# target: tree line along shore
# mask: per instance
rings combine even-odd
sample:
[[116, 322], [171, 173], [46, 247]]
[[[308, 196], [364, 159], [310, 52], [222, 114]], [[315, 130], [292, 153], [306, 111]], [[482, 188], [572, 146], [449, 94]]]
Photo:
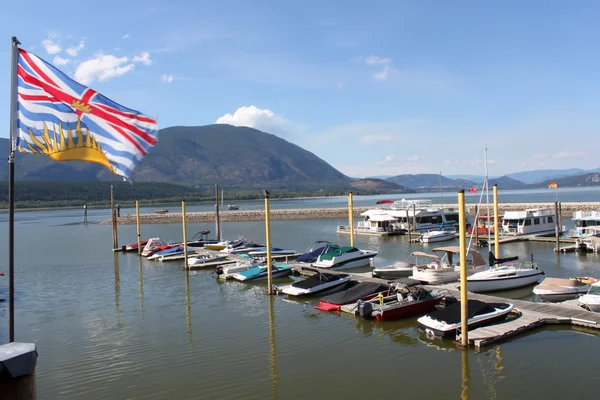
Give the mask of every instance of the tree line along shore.
[[[343, 208], [318, 208], [296, 209], [270, 209], [270, 220], [299, 220], [322, 219], [348, 219], [348, 208]], [[243, 210], [231, 211], [227, 210], [220, 213], [220, 221], [225, 222], [250, 221], [262, 221], [266, 218], [264, 210]], [[140, 224], [159, 224], [182, 223], [182, 212], [167, 212], [165, 213], [148, 213], [140, 214]], [[561, 208], [563, 217], [571, 217], [574, 211], [590, 211], [600, 209], [600, 202], [563, 202]], [[499, 205], [499, 214], [502, 215], [505, 211], [522, 210], [533, 208], [553, 208], [555, 203], [508, 203]], [[207, 212], [186, 212], [186, 222], [193, 223], [212, 222], [216, 219], [214, 211]], [[126, 214], [117, 218], [117, 224], [126, 225], [136, 224], [136, 214]], [[355, 218], [360, 218], [360, 214], [366, 210], [376, 208], [372, 206], [368, 207], [353, 207], [353, 214]], [[475, 215], [477, 205], [467, 204], [467, 211], [471, 216]], [[480, 206], [479, 216], [487, 214], [487, 205]], [[112, 220], [106, 220], [102, 224], [110, 224]], [[490, 204], [490, 211], [493, 215], [493, 206]], [[446, 205], [446, 207], [456, 207], [456, 205]], [[387, 207], [379, 207], [383, 210]]]

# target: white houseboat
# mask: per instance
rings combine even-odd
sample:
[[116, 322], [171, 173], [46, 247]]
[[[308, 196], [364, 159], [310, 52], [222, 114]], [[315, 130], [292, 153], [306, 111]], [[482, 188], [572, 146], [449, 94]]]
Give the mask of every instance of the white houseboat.
[[554, 210], [545, 208], [541, 208], [537, 209], [529, 209], [522, 211], [506, 211], [502, 219], [502, 234], [507, 235], [525, 235], [550, 233], [555, 231], [555, 218], [556, 218]]
[[569, 236], [572, 237], [578, 238], [583, 236], [587, 233], [585, 228], [590, 227], [596, 227], [600, 226], [600, 211], [575, 211], [573, 214], [572, 219], [575, 228], [569, 231]]

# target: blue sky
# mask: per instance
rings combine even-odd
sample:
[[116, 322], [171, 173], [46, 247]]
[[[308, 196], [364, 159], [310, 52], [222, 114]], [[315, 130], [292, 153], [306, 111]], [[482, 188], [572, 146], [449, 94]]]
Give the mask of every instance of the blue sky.
[[553, 168], [599, 168], [600, 52], [600, 2], [589, 1], [371, 1], [115, 1], [64, 3], [22, 0], [5, 4], [0, 17], [1, 58], [0, 103], [0, 123], [7, 127], [0, 136], [8, 137], [10, 37], [16, 35], [24, 47], [121, 104], [158, 117], [161, 128], [177, 125], [203, 125], [220, 122], [251, 126], [280, 136], [314, 153], [345, 173], [357, 177], [411, 173], [484, 174], [483, 149], [488, 146], [490, 176], [525, 170]]

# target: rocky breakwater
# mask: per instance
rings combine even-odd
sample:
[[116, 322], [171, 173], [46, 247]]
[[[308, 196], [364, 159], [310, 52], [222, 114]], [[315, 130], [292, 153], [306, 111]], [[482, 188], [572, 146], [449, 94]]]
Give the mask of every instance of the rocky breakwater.
[[[348, 219], [348, 208], [313, 208], [311, 209], [270, 209], [270, 216], [271, 220], [302, 220], [325, 219]], [[220, 214], [220, 221], [225, 222], [248, 221], [265, 221], [265, 214], [264, 210], [248, 210], [246, 211], [225, 211]], [[160, 224], [181, 223], [182, 219], [182, 213], [165, 213], [163, 214], [140, 214], [140, 224]], [[190, 223], [214, 222], [215, 218], [215, 212], [191, 212], [186, 214], [186, 221]], [[118, 224], [136, 224], [136, 215], [128, 214], [118, 218]], [[361, 213], [372, 207], [355, 207], [353, 214], [359, 218]], [[102, 222], [104, 224], [110, 224], [111, 220]]]
[[[312, 208], [310, 209], [270, 209], [271, 220], [301, 220], [324, 219], [343, 219], [347, 222], [348, 208]], [[245, 210], [243, 211], [225, 211], [221, 213], [221, 221], [225, 222], [248, 221], [264, 221], [265, 217], [264, 210]], [[160, 224], [181, 223], [182, 219], [181, 213], [170, 213], [154, 214], [140, 214], [140, 224]], [[588, 202], [584, 203], [572, 202], [563, 202], [562, 207], [562, 217], [571, 217], [574, 211], [585, 211], [600, 210], [600, 202]], [[499, 214], [503, 215], [505, 211], [522, 210], [536, 208], [554, 208], [554, 203], [507, 203], [499, 205]], [[188, 223], [214, 222], [215, 217], [214, 212], [189, 212], [186, 217]], [[136, 224], [136, 215], [128, 214], [118, 218], [118, 224]], [[376, 207], [354, 207], [354, 219], [361, 219], [360, 213]], [[467, 204], [467, 211], [471, 216], [475, 215], [475, 204]], [[479, 215], [487, 214], [487, 204], [480, 206]], [[458, 205], [445, 205], [445, 207], [456, 208]], [[490, 203], [490, 210], [493, 214], [493, 205]], [[102, 222], [110, 225], [110, 220]], [[385, 210], [386, 207], [379, 207]]]

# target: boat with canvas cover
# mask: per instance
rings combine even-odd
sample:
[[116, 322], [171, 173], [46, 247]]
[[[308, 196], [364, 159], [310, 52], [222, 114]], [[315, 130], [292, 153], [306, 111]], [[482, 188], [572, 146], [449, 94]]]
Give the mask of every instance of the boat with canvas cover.
[[420, 265], [425, 265], [431, 262], [431, 260], [439, 260], [439, 256], [421, 251], [414, 251], [406, 261], [397, 261], [391, 265], [373, 268], [372, 276], [390, 280], [402, 278], [407, 278], [413, 274], [413, 267]]
[[[460, 265], [453, 262], [454, 257], [459, 258], [460, 250], [460, 246], [447, 246], [433, 249], [434, 252], [442, 252], [446, 253], [441, 258], [432, 260], [429, 264], [422, 265], [418, 265], [413, 268], [413, 273], [410, 278], [426, 283], [431, 284], [454, 282], [459, 280], [460, 272]], [[474, 273], [484, 270], [487, 264], [478, 251], [470, 249], [467, 254], [467, 273]]]
[[347, 269], [368, 266], [373, 258], [379, 253], [375, 250], [361, 250], [352, 246], [340, 246], [327, 241], [318, 241], [309, 247], [308, 251], [297, 258], [297, 262], [302, 263], [309, 263], [313, 266], [320, 268], [335, 269]]
[[579, 296], [578, 302], [583, 306], [591, 311], [596, 312], [600, 312], [600, 282], [596, 282], [590, 286], [590, 288], [587, 293], [580, 297]]
[[[137, 251], [138, 247], [138, 243], [136, 242], [134, 243], [133, 243], [126, 245], [124, 251], [128, 252], [131, 251]], [[148, 240], [145, 240], [140, 242], [140, 245], [142, 248], [147, 244]]]
[[262, 264], [266, 262], [265, 260], [261, 260], [252, 258], [246, 258], [248, 259], [239, 260], [232, 264], [226, 264], [220, 265], [215, 268], [215, 272], [218, 278], [222, 280], [227, 280], [232, 279], [232, 275], [236, 273], [241, 272]]
[[[243, 282], [261, 280], [268, 278], [268, 267], [265, 262], [265, 265], [259, 265], [243, 271], [231, 274], [231, 278]], [[277, 262], [273, 262], [271, 268], [272, 278], [275, 278], [288, 275], [292, 268], [290, 265], [282, 263]]]
[[[271, 255], [289, 255], [296, 254], [296, 251], [292, 249], [286, 249], [274, 247], [272, 248], [271, 249]], [[265, 247], [258, 247], [248, 252], [247, 254], [252, 257], [261, 256], [263, 257], [267, 255], [267, 248]]]
[[560, 278], [547, 277], [538, 285], [533, 288], [533, 293], [539, 297], [542, 301], [549, 302], [557, 302], [574, 299], [588, 292], [592, 284], [598, 282], [598, 279], [590, 277], [582, 277]]
[[358, 312], [360, 316], [366, 319], [374, 318], [379, 321], [388, 320], [393, 320], [418, 315], [422, 315], [434, 309], [437, 304], [442, 300], [447, 291], [428, 291], [417, 281], [407, 279], [400, 282], [395, 282], [390, 285], [390, 290], [386, 293], [380, 293], [378, 296], [367, 301], [358, 301]]
[[176, 247], [177, 245], [160, 240], [160, 238], [150, 238], [144, 247], [141, 254], [144, 257], [148, 257], [155, 253], [156, 253], [169, 248]]
[[342, 285], [351, 280], [351, 276], [347, 274], [336, 274], [325, 272], [318, 272], [313, 275], [305, 279], [283, 287], [277, 288], [278, 291], [293, 296], [301, 296], [312, 295], [324, 292]]
[[475, 273], [467, 277], [467, 287], [469, 291], [476, 293], [482, 293], [486, 292], [508, 290], [526, 286], [537, 283], [545, 273], [539, 269], [537, 262], [523, 262], [513, 261], [519, 257], [513, 257], [506, 259], [495, 259], [494, 255], [490, 252], [490, 268], [480, 272]]
[[[439, 337], [455, 337], [458, 331], [461, 327], [461, 302], [459, 301], [440, 310], [435, 311], [422, 317], [417, 320], [419, 324], [418, 329], [424, 332], [428, 335]], [[513, 309], [513, 305], [509, 303], [489, 303], [477, 300], [468, 300], [468, 329], [471, 330], [481, 326], [488, 325], [505, 320], [509, 314]]]
[[387, 292], [390, 287], [388, 284], [373, 282], [360, 282], [345, 290], [321, 298], [319, 303], [313, 308], [323, 311], [339, 311], [342, 305], [354, 303], [360, 300], [368, 300], [381, 292]]

